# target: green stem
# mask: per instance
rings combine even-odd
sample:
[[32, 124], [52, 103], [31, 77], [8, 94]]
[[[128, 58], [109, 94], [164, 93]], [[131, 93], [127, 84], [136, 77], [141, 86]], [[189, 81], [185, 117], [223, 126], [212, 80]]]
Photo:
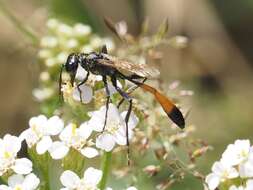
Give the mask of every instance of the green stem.
[[1, 12], [15, 25], [17, 29], [27, 37], [33, 44], [33, 45], [37, 45], [39, 41], [38, 37], [35, 34], [32, 30], [32, 29], [24, 25], [24, 23], [23, 23], [16, 18], [11, 12], [12, 11], [9, 11], [3, 3], [2, 0], [0, 0], [0, 12]]
[[50, 190], [50, 175], [49, 177], [50, 170], [51, 158], [49, 154], [50, 153], [45, 153], [41, 155], [38, 155], [36, 152], [36, 151], [35, 147], [31, 147], [33, 148], [29, 148], [28, 151], [29, 156], [33, 163], [35, 170], [37, 170], [39, 172], [42, 182], [41, 180], [40, 189], [43, 190]]
[[103, 173], [102, 178], [99, 185], [100, 190], [104, 190], [106, 186], [107, 179], [110, 171], [110, 166], [112, 153], [110, 152], [105, 152], [102, 159], [101, 168]]

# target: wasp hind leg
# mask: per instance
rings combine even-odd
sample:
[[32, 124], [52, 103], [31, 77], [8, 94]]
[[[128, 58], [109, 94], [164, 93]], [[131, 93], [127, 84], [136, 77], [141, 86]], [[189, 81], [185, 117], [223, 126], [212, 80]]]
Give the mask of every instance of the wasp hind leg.
[[[138, 87], [139, 89], [139, 86], [135, 86], [131, 88], [130, 88], [127, 93], [128, 95], [135, 91]], [[125, 98], [122, 98], [119, 102], [117, 106], [117, 108], [121, 108], [120, 107], [125, 100]], [[148, 78], [143, 78], [143, 81], [141, 81], [142, 85], [147, 79]]]
[[128, 165], [130, 165], [130, 151], [129, 134], [128, 123], [132, 109], [132, 98], [125, 92], [120, 88], [117, 86], [117, 82], [115, 77], [112, 77], [111, 80], [113, 85], [118, 92], [123, 98], [129, 102], [129, 105], [127, 113], [125, 117], [126, 129], [126, 137], [127, 153], [127, 157]]
[[107, 122], [108, 112], [110, 100], [110, 94], [109, 90], [106, 76], [102, 76], [104, 77], [102, 78], [106, 91], [106, 96], [107, 94], [106, 101], [106, 106], [105, 119], [103, 128], [102, 132], [104, 132]]

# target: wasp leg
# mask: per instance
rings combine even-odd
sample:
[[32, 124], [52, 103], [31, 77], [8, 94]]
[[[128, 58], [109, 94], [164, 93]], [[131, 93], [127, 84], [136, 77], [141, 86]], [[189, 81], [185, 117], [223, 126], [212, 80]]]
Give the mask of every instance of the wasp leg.
[[111, 80], [113, 85], [118, 92], [123, 98], [129, 102], [129, 107], [125, 118], [126, 128], [126, 139], [127, 151], [127, 155], [128, 165], [130, 165], [130, 159], [129, 154], [130, 156], [130, 150], [129, 145], [130, 147], [129, 140], [129, 134], [128, 123], [129, 119], [132, 109], [132, 98], [125, 92], [120, 88], [117, 86], [117, 82], [115, 77], [112, 77]]
[[[138, 87], [139, 89], [139, 86], [135, 86], [132, 88], [128, 89], [127, 93], [128, 95], [135, 91]], [[120, 107], [124, 101], [126, 99], [122, 98], [119, 102], [117, 106], [117, 108], [121, 108]], [[148, 78], [144, 78], [142, 82], [141, 81], [142, 85], [147, 79]]]
[[64, 65], [62, 65], [60, 69], [60, 74], [58, 83], [59, 87], [58, 85], [59, 90], [58, 88], [59, 92], [59, 101], [62, 102], [63, 100], [63, 94], [61, 90], [62, 86], [62, 76]]
[[107, 82], [107, 80], [106, 76], [103, 76], [103, 80], [106, 91], [107, 98], [106, 101], [106, 108], [105, 119], [103, 129], [102, 133], [103, 132], [104, 132], [106, 126], [108, 114], [109, 105], [110, 99], [110, 94]]
[[82, 103], [82, 90], [81, 92], [80, 86], [85, 83], [88, 79], [89, 75], [89, 72], [87, 72], [87, 74], [83, 81], [78, 84], [77, 86], [78, 92], [79, 90], [79, 95], [81, 103]]

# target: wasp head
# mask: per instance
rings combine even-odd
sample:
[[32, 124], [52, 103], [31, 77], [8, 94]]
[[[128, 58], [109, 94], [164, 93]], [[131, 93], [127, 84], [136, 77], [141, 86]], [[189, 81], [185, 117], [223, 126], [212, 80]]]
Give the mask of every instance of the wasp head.
[[65, 66], [66, 71], [70, 74], [71, 82], [72, 87], [75, 79], [75, 77], [77, 70], [78, 66], [80, 62], [79, 56], [76, 54], [73, 53], [69, 55], [66, 62], [64, 66]]

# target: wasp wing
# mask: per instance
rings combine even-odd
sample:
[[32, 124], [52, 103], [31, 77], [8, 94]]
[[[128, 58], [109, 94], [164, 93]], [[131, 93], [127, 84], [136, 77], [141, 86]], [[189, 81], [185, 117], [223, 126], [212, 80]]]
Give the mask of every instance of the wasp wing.
[[149, 66], [146, 64], [136, 64], [123, 60], [121, 60], [115, 57], [107, 55], [105, 55], [107, 59], [100, 59], [97, 61], [101, 64], [115, 68], [122, 73], [128, 76], [133, 75], [137, 75], [144, 78], [156, 78], [160, 73], [156, 68]]

